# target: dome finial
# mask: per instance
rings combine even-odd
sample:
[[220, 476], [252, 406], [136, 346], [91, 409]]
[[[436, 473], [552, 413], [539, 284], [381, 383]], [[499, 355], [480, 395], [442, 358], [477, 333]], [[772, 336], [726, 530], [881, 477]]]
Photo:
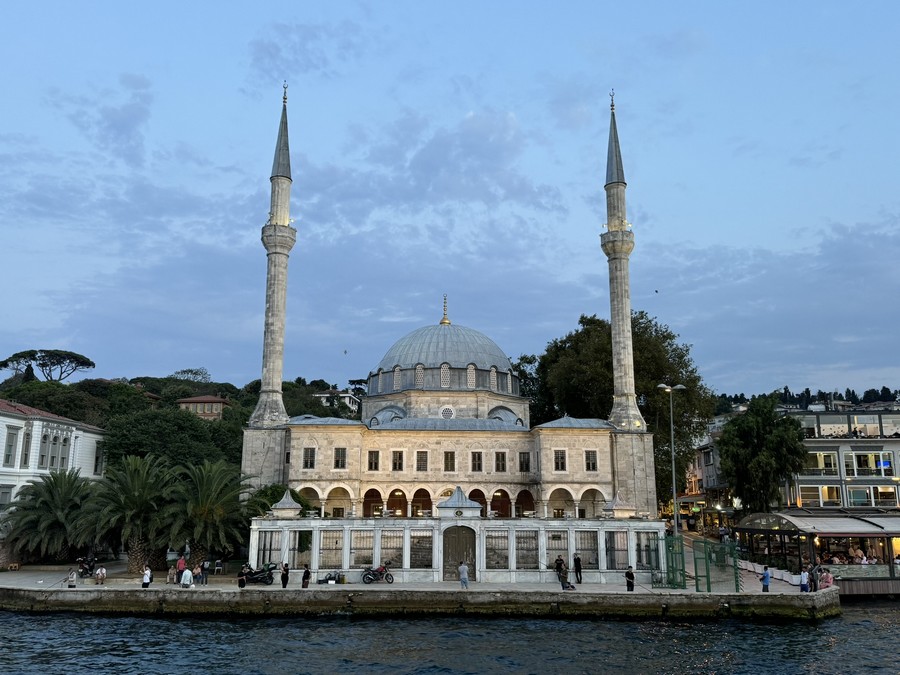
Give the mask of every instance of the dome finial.
[[287, 93], [288, 85], [286, 81], [284, 81], [283, 86], [284, 93], [283, 94], [283, 105], [286, 105], [287, 101]]
[[611, 101], [611, 109], [613, 112], [615, 108], [614, 103], [614, 98], [615, 94], [614, 89], [612, 89], [609, 95], [610, 95]]
[[451, 325], [451, 322], [448, 317], [447, 312], [447, 294], [443, 294], [443, 317], [439, 323], [441, 325]]

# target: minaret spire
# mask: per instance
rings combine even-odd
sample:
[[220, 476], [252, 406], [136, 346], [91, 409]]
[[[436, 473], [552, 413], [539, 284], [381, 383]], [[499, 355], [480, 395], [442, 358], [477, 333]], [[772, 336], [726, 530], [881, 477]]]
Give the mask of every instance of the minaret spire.
[[613, 407], [608, 420], [620, 430], [646, 432], [646, 425], [637, 405], [635, 390], [630, 297], [629, 258], [634, 246], [634, 236], [626, 219], [625, 191], [626, 187], [616, 124], [613, 91], [611, 95], [611, 115], [605, 192], [607, 200], [607, 231], [601, 235], [601, 246], [608, 259], [609, 269], [614, 388]]
[[261, 388], [259, 401], [249, 421], [250, 428], [272, 428], [283, 424], [289, 420], [283, 404], [282, 389], [288, 261], [289, 254], [296, 241], [296, 230], [291, 226], [290, 205], [291, 178], [287, 115], [287, 84], [285, 82], [282, 109], [271, 178], [271, 194], [269, 218], [262, 229], [261, 238], [267, 253], [266, 301]]

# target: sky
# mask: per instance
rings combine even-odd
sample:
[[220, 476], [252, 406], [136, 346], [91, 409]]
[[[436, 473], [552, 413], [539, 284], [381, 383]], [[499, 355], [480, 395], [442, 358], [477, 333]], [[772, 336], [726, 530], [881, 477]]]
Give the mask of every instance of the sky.
[[243, 385], [261, 376], [266, 261], [259, 233], [268, 215], [272, 161], [286, 80], [293, 177], [291, 212], [298, 235], [289, 264], [284, 378], [325, 379], [338, 385], [367, 376], [394, 342], [420, 326], [439, 322], [446, 293], [451, 321], [484, 332], [512, 358], [544, 352], [547, 343], [575, 329], [581, 313], [609, 318], [608, 264], [598, 242], [606, 221], [604, 184], [612, 89], [636, 247], [631, 257], [631, 301], [688, 343], [704, 383], [718, 393], [750, 395], [780, 389], [900, 388], [897, 342], [900, 264], [900, 78], [899, 3], [876, 0], [852, 11], [840, 2], [688, 3], [512, 0], [435, 2], [364, 2], [70, 3], [9, 4], [0, 27], [0, 313], [0, 358], [25, 349], [67, 349], [96, 361], [91, 377], [166, 376], [180, 369], [206, 367], [214, 380]]

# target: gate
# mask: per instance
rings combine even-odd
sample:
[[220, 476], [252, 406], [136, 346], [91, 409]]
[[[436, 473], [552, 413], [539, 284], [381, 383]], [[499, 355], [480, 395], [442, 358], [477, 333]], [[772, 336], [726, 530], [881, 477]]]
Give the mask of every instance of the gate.
[[686, 589], [686, 582], [684, 548], [684, 541], [682, 536], [666, 536], [658, 539], [658, 544], [664, 548], [666, 564], [664, 570], [653, 572], [651, 582], [652, 588], [667, 588]]
[[458, 569], [460, 561], [465, 561], [469, 568], [469, 581], [476, 581], [476, 537], [473, 529], [462, 526], [453, 526], [445, 530], [443, 534], [443, 581], [454, 581], [458, 579]]
[[695, 574], [695, 584], [697, 592], [740, 592], [741, 579], [737, 562], [736, 549], [736, 544], [732, 542], [722, 543], [701, 539], [693, 541], [693, 558]]

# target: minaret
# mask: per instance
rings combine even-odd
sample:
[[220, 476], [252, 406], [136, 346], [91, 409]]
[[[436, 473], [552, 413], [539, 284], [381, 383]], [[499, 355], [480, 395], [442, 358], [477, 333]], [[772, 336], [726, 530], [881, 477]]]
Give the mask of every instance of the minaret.
[[616, 126], [613, 92], [611, 95], [611, 116], [605, 189], [607, 202], [607, 232], [601, 235], [601, 247], [608, 258], [611, 314], [614, 392], [613, 406], [608, 420], [620, 430], [646, 432], [646, 426], [638, 407], [635, 394], [629, 275], [629, 257], [634, 247], [634, 236], [626, 219], [625, 192], [626, 186]]
[[271, 178], [271, 201], [269, 219], [262, 229], [261, 239], [267, 253], [266, 301], [262, 371], [260, 397], [255, 410], [249, 420], [249, 427], [262, 428], [278, 426], [288, 421], [282, 398], [282, 387], [288, 263], [289, 254], [296, 241], [296, 230], [290, 225], [290, 193], [292, 181], [291, 175], [287, 117], [287, 83], [284, 87], [283, 104]]

